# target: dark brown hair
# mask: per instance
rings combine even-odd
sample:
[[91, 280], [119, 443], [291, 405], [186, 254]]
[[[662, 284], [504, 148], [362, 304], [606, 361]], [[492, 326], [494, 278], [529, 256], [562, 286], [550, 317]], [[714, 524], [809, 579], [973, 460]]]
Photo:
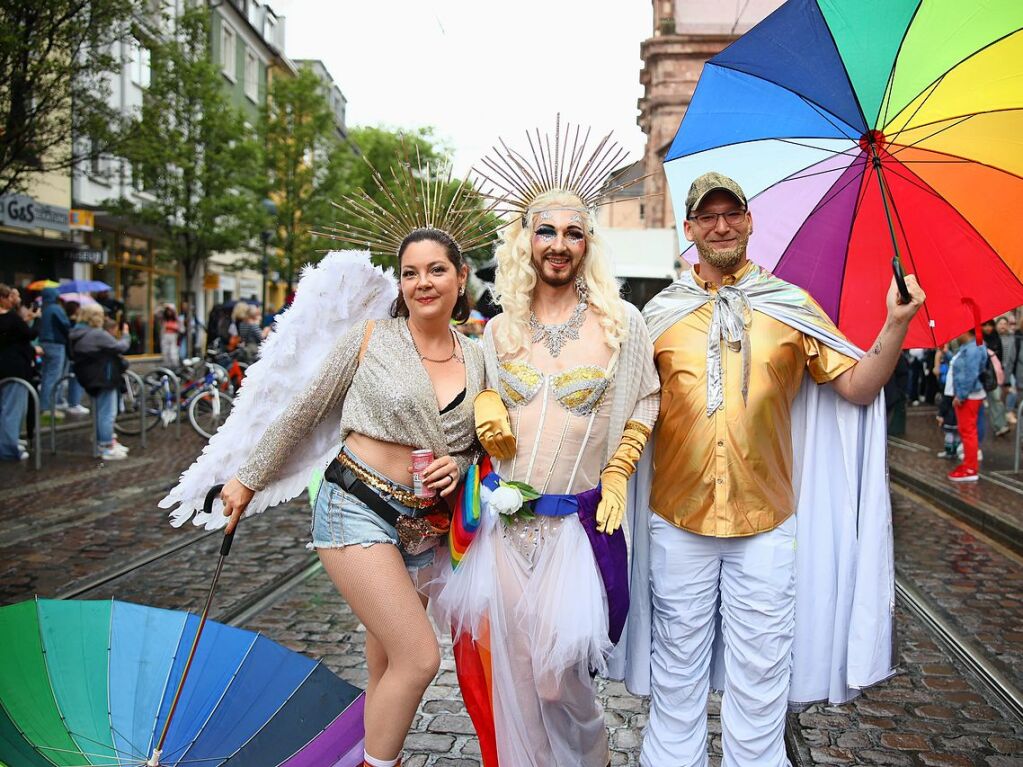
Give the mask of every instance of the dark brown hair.
[[[466, 264], [458, 246], [448, 233], [438, 229], [422, 228], [412, 232], [403, 239], [398, 251], [398, 268], [400, 280], [400, 273], [402, 256], [409, 245], [413, 243], [427, 241], [434, 242], [443, 248], [449, 260], [458, 272]], [[471, 309], [467, 293], [459, 293], [452, 311], [452, 319], [459, 323], [463, 323], [468, 319]], [[397, 297], [390, 307], [390, 313], [392, 317], [409, 317], [409, 311], [400, 288]]]

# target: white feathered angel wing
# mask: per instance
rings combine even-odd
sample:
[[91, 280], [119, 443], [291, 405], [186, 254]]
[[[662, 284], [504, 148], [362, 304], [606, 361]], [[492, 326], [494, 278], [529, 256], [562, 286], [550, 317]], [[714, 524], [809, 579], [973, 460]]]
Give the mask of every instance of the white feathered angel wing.
[[[171, 524], [179, 527], [192, 517], [194, 524], [211, 530], [223, 527], [228, 519], [220, 513], [206, 514], [201, 510], [208, 489], [233, 477], [246, 460], [251, 449], [294, 397], [311, 383], [329, 351], [352, 325], [365, 320], [385, 318], [398, 290], [393, 275], [371, 264], [368, 251], [332, 251], [318, 264], [304, 268], [292, 306], [277, 319], [275, 330], [261, 345], [259, 359], [249, 367], [229, 416], [194, 463], [181, 476], [180, 481], [158, 505], [171, 509]], [[340, 406], [300, 443], [278, 477], [250, 501], [244, 516], [255, 514], [296, 497], [306, 488], [311, 469], [324, 467], [338, 451]]]

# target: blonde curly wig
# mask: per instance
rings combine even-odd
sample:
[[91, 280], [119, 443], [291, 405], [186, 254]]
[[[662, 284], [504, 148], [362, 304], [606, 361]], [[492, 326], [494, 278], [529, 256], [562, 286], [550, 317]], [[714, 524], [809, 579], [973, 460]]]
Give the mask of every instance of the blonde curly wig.
[[[497, 269], [495, 283], [496, 298], [503, 311], [502, 319], [495, 326], [495, 339], [502, 352], [514, 357], [531, 346], [529, 323], [532, 298], [537, 279], [532, 257], [532, 229], [517, 218], [503, 230], [501, 243], [496, 250]], [[627, 333], [626, 319], [620, 296], [620, 285], [614, 276], [605, 244], [593, 226], [593, 219], [578, 196], [561, 190], [553, 190], [539, 195], [533, 202], [528, 213], [529, 218], [546, 209], [571, 208], [581, 211], [586, 239], [586, 249], [580, 272], [588, 288], [588, 304], [598, 315], [608, 346], [615, 351], [619, 348]]]

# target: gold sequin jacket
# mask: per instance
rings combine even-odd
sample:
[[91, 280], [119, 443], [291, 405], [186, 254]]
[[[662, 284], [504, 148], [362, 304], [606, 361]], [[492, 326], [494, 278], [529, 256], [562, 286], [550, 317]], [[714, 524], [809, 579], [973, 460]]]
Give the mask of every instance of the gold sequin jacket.
[[436, 457], [451, 455], [463, 474], [480, 454], [474, 426], [473, 400], [484, 385], [484, 359], [479, 343], [455, 333], [465, 364], [466, 394], [459, 405], [442, 414], [432, 384], [415, 348], [405, 318], [377, 320], [361, 363], [358, 358], [367, 323], [359, 323], [340, 339], [324, 362], [314, 382], [296, 397], [276, 420], [269, 425], [238, 473], [238, 478], [246, 487], [259, 491], [272, 481], [293, 449], [309, 431], [340, 406], [340, 442], [353, 432], [379, 440], [433, 451]]

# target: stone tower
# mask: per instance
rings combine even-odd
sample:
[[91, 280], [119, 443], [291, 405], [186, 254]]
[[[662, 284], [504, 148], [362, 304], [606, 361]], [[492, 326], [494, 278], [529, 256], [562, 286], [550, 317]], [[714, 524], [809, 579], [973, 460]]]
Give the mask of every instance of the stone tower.
[[644, 183], [644, 195], [658, 195], [647, 198], [643, 225], [648, 228], [673, 227], [675, 222], [665, 177], [661, 166], [692, 96], [705, 62], [779, 6], [783, 0], [736, 0], [730, 3], [719, 0], [651, 0], [653, 7], [653, 35], [641, 44], [641, 56], [644, 63], [640, 75], [645, 94], [639, 101], [639, 125], [647, 137], [643, 161], [646, 173], [650, 175]]

